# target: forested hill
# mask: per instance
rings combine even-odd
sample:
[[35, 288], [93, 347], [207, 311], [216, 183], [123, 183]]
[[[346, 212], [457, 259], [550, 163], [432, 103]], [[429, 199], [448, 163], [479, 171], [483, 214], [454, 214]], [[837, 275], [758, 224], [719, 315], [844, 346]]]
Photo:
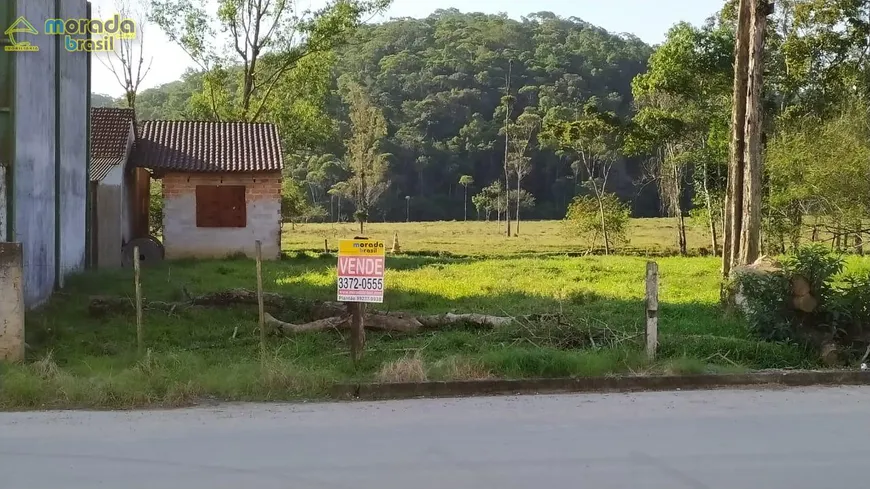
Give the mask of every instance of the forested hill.
[[[390, 154], [389, 186], [372, 218], [405, 219], [406, 196], [411, 196], [413, 219], [462, 219], [464, 188], [459, 184], [460, 176], [471, 175], [475, 182], [468, 187], [469, 196], [503, 176], [504, 140], [500, 133], [505, 117], [503, 99], [510, 59], [512, 104], [512, 120], [524, 112], [534, 112], [544, 120], [577, 114], [593, 96], [601, 107], [626, 116], [632, 110], [631, 81], [644, 70], [653, 49], [635, 36], [613, 34], [576, 18], [561, 18], [549, 12], [535, 13], [519, 21], [500, 16], [441, 9], [426, 19], [403, 18], [365, 27], [336, 55], [332, 85], [335, 91], [327, 106], [335, 125], [335, 138], [312, 150], [315, 156], [292, 158], [291, 173], [303, 185], [310, 200], [329, 206], [328, 190], [347, 175], [329, 154], [342, 158], [346, 111], [336, 90], [343, 76], [355, 79], [383, 111], [388, 123], [388, 136], [384, 150]], [[534, 196], [535, 206], [524, 213], [528, 217], [561, 218], [572, 197], [580, 191], [579, 166], [566, 157], [533, 141], [530, 153], [532, 171], [523, 181], [523, 188]], [[183, 80], [141, 93], [136, 106], [140, 118], [180, 118], [189, 116], [185, 106], [201, 84], [193, 72]], [[623, 198], [635, 198], [632, 165], [624, 162], [616, 167], [612, 186]]]

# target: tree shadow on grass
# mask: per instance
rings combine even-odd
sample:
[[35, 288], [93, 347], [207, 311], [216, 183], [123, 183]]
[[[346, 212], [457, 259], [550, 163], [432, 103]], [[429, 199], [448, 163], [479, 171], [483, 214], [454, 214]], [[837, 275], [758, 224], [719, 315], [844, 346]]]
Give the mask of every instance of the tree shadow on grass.
[[[588, 290], [577, 291], [559, 298], [541, 293], [490, 289], [457, 295], [449, 288], [442, 293], [393, 287], [387, 289], [384, 303], [369, 306], [382, 311], [403, 311], [421, 315], [455, 312], [517, 317], [536, 314], [561, 316], [556, 335], [553, 324], [520, 321], [515, 328], [501, 332], [457, 326], [419, 334], [370, 332], [373, 348], [389, 357], [416, 349], [427, 349], [440, 355], [472, 353], [508, 348], [580, 348], [605, 346], [585, 339], [573, 340], [580, 332], [608, 330], [641, 340], [646, 318], [643, 299], [612, 297]], [[111, 363], [135, 361], [136, 339], [135, 316], [131, 305], [129, 314], [94, 319], [87, 310], [92, 295], [134, 297], [132, 270], [120, 269], [88, 272], [69, 279], [66, 288], [55, 295], [48, 304], [28, 314], [26, 328], [30, 358], [38, 358], [51, 350], [60, 361], [89, 356]], [[762, 367], [794, 366], [795, 350], [761, 343], [751, 338], [740, 320], [725, 317], [718, 304], [660, 301], [659, 326], [662, 355], [666, 358], [689, 355]], [[190, 352], [204, 356], [206, 362], [226, 362], [236, 358], [257, 358], [258, 344], [256, 304], [236, 307], [181, 310], [170, 313], [155, 309], [145, 310], [145, 344], [156, 351]], [[181, 302], [189, 295], [239, 288], [256, 290], [256, 268], [252, 259], [202, 261], [187, 260], [162, 263], [142, 270], [141, 285], [146, 301]], [[336, 301], [336, 286], [322, 272], [332, 264], [332, 259], [310, 258], [264, 263], [264, 290], [307, 301]], [[296, 336], [275, 340], [282, 354], [317, 366], [329, 364], [346, 349], [346, 337], [337, 331]], [[468, 263], [464, 260], [391, 257], [390, 268], [395, 269]], [[296, 323], [311, 320], [308, 310], [290, 307], [268, 311], [282, 320]]]

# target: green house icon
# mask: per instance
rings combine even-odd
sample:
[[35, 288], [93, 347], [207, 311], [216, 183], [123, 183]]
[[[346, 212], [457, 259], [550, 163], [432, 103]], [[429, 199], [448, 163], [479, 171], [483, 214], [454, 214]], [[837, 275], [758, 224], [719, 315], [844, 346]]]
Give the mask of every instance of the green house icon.
[[34, 52], [39, 51], [39, 47], [33, 45], [28, 41], [16, 40], [15, 34], [25, 34], [38, 35], [39, 33], [25, 17], [21, 16], [7, 29], [3, 32], [8, 37], [8, 41], [4, 47], [4, 51], [11, 52]]

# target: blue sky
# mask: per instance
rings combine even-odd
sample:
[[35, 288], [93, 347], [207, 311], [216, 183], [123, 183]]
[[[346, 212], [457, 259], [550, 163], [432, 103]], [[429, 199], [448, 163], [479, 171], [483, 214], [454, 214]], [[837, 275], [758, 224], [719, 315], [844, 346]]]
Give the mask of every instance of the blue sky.
[[[721, 8], [725, 0], [395, 0], [390, 9], [382, 18], [401, 17], [425, 17], [438, 9], [456, 8], [465, 12], [505, 13], [514, 18], [536, 12], [549, 11], [563, 17], [577, 17], [616, 33], [632, 33], [649, 43], [659, 43], [673, 24], [685, 20], [697, 25]], [[143, 25], [142, 29], [144, 40], [146, 63], [153, 58], [150, 72], [140, 88], [149, 88], [178, 79], [187, 67], [192, 65], [185, 53], [168, 41], [157, 26]], [[98, 60], [93, 65], [93, 91], [118, 96], [124, 92], [112, 73]], [[107, 17], [114, 12], [114, 0], [93, 0], [95, 16]]]

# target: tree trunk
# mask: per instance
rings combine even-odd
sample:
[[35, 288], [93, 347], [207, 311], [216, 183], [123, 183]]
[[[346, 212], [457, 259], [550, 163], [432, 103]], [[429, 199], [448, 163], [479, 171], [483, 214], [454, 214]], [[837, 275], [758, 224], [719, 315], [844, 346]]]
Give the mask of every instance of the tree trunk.
[[464, 221], [467, 221], [467, 186], [465, 186], [464, 195]]
[[803, 220], [803, 215], [800, 209], [796, 209], [793, 215], [794, 217], [793, 221], [794, 225], [792, 231], [791, 238], [791, 242], [792, 250], [796, 252], [800, 248], [801, 244], [801, 239]]
[[511, 82], [512, 60], [509, 60], [508, 73], [506, 84], [505, 115], [504, 127], [505, 139], [504, 164], [506, 199], [506, 236], [511, 237], [511, 231], [510, 206], [509, 197], [510, 186], [509, 177], [509, 138], [508, 127], [510, 119], [510, 107], [509, 102]]
[[762, 196], [762, 150], [763, 114], [762, 110], [763, 92], [764, 48], [767, 19], [770, 7], [767, 0], [752, 0], [752, 26], [750, 37], [749, 83], [747, 92], [746, 127], [745, 132], [746, 146], [743, 200], [743, 213], [740, 239], [739, 266], [753, 263], [759, 255], [762, 216], [761, 212]]
[[364, 221], [360, 219], [359, 224], [360, 234], [361, 236], [364, 235]]
[[681, 200], [682, 196], [681, 177], [679, 173], [679, 168], [677, 164], [672, 164], [674, 192], [674, 212], [678, 220], [678, 244], [681, 257], [687, 255], [687, 245], [685, 220], [682, 209]]
[[605, 211], [603, 203], [603, 198], [602, 193], [596, 191], [596, 195], [599, 207], [600, 218], [601, 222], [601, 226], [605, 250], [605, 255], [610, 255], [610, 246], [608, 233], [606, 224]]
[[703, 173], [702, 177], [703, 181], [702, 190], [704, 194], [706, 207], [708, 215], [708, 221], [711, 237], [712, 253], [714, 257], [719, 255], [717, 231], [714, 216], [712, 201], [708, 185], [709, 169], [708, 164], [705, 162], [702, 167]]
[[750, 22], [751, 18], [750, 0], [740, 0], [739, 6], [736, 36], [734, 72], [734, 82], [732, 100], [732, 110], [730, 152], [725, 203], [723, 238], [723, 278], [728, 278], [732, 268], [736, 263], [740, 245], [740, 235], [743, 211], [743, 180], [744, 170], [746, 105], [748, 78], [749, 43]]
[[517, 196], [516, 211], [516, 215], [515, 236], [519, 236], [520, 218], [520, 207], [521, 197], [520, 193], [521, 187], [521, 180], [518, 174], [518, 182], [517, 189], [518, 191]]

